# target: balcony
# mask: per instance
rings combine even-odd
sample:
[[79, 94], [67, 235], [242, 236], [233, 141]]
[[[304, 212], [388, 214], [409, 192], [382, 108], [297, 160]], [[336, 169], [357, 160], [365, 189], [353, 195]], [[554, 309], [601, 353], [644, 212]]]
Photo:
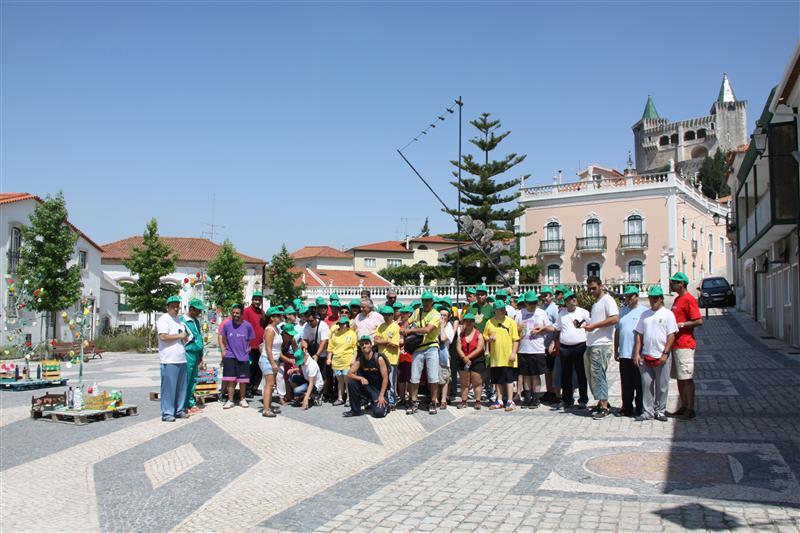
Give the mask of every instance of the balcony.
[[581, 252], [604, 252], [607, 248], [607, 240], [606, 236], [593, 236], [591, 237], [578, 237], [576, 240], [576, 251]]
[[643, 250], [648, 248], [648, 234], [645, 233], [625, 234], [620, 235], [620, 249], [625, 250]]
[[539, 255], [558, 254], [564, 253], [564, 239], [550, 239], [548, 240], [540, 240]]

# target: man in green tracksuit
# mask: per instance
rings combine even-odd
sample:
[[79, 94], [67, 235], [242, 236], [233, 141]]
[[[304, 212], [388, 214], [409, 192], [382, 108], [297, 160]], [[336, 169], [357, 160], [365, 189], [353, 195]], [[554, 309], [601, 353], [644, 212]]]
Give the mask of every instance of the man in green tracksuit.
[[196, 405], [194, 394], [197, 381], [199, 364], [202, 360], [203, 354], [203, 335], [201, 326], [198, 318], [204, 309], [204, 304], [200, 299], [194, 298], [189, 303], [188, 313], [181, 317], [181, 321], [186, 325], [188, 336], [184, 347], [185, 347], [187, 369], [187, 391], [185, 405], [186, 412], [189, 414], [194, 414], [200, 410]]

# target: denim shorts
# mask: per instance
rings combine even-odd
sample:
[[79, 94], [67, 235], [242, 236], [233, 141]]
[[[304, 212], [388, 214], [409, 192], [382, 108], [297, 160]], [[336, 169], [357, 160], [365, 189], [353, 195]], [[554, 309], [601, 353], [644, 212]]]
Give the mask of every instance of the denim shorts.
[[267, 356], [262, 354], [258, 361], [259, 368], [261, 369], [263, 375], [272, 375], [273, 371], [272, 367]]
[[437, 345], [432, 345], [418, 350], [413, 353], [410, 383], [415, 384], [419, 384], [424, 367], [427, 373], [427, 379], [429, 384], [435, 384], [439, 382], [439, 349]]
[[334, 370], [334, 376], [339, 377], [348, 375], [349, 371], [349, 369], [344, 369], [342, 370]]

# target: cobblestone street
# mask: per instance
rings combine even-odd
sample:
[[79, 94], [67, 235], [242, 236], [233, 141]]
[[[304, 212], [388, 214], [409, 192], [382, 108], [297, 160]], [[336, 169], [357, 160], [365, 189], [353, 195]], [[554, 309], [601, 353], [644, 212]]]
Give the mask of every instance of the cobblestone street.
[[[433, 417], [422, 411], [414, 417], [397, 412], [379, 420], [368, 417], [341, 419], [341, 408], [327, 405], [304, 412], [287, 406], [277, 419], [262, 419], [256, 400], [249, 409], [222, 410], [219, 403], [210, 403], [202, 414], [170, 425], [160, 422], [158, 404], [146, 398], [159, 384], [157, 356], [118, 354], [86, 365], [85, 378], [104, 388], [122, 388], [127, 403], [139, 404], [140, 415], [80, 427], [28, 419], [29, 392], [0, 392], [2, 531], [215, 531], [238, 530], [317, 531], [449, 530], [536, 531], [559, 530], [652, 531], [683, 529], [751, 529], [792, 532], [800, 529], [800, 425], [795, 402], [800, 383], [800, 353], [768, 337], [743, 314], [715, 310], [698, 333], [697, 380], [698, 419], [688, 422], [638, 422], [619, 416], [594, 422], [586, 410], [567, 413], [543, 408], [506, 413], [449, 408]], [[611, 361], [612, 405], [619, 406], [618, 365]], [[668, 408], [673, 408], [678, 396], [673, 382]], [[75, 381], [74, 368], [65, 375]]]

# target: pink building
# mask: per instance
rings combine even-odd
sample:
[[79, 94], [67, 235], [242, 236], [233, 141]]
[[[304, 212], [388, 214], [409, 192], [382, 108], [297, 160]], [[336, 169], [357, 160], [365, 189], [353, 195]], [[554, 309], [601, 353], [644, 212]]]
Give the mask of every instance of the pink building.
[[677, 175], [672, 164], [668, 172], [638, 175], [630, 167], [623, 173], [613, 169], [592, 165], [578, 174], [578, 181], [566, 183], [558, 175], [553, 185], [526, 187], [523, 183], [519, 200], [527, 209], [520, 221], [520, 230], [532, 234], [522, 240], [522, 254], [541, 266], [545, 283], [584, 283], [588, 275], [597, 275], [606, 282], [657, 283], [665, 285], [671, 272], [683, 271], [695, 282], [710, 274], [727, 275], [729, 249], [725, 223], [729, 210], [727, 204], [707, 199], [692, 181]]

